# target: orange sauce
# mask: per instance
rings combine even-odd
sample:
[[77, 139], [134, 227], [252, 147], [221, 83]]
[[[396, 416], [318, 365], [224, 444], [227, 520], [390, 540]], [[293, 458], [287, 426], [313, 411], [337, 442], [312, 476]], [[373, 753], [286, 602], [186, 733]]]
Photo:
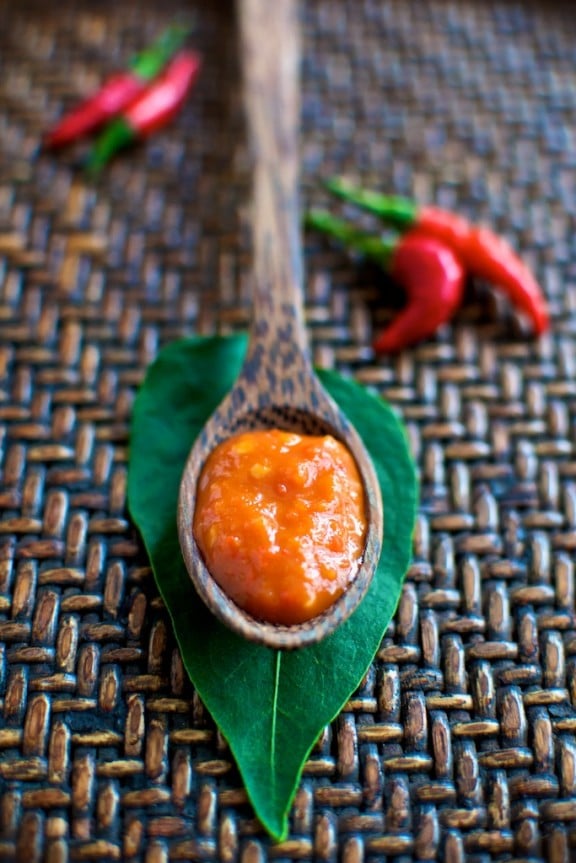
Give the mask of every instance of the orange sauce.
[[227, 595], [239, 606], [258, 619], [277, 624], [296, 624], [314, 618], [335, 602], [355, 577], [361, 563], [366, 533], [366, 510], [364, 492], [356, 463], [346, 447], [331, 436], [308, 436], [274, 429], [251, 431], [235, 435], [218, 445], [209, 456], [199, 479], [193, 525], [194, 535], [209, 571]]

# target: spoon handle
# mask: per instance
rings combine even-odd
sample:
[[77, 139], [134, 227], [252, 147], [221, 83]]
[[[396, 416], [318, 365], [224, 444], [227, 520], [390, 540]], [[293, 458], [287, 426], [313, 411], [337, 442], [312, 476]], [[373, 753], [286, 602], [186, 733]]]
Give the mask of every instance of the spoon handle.
[[251, 345], [272, 347], [279, 364], [288, 360], [291, 364], [309, 356], [303, 317], [303, 266], [300, 230], [298, 178], [299, 164], [300, 83], [299, 78], [300, 50], [297, 0], [239, 0], [239, 20], [244, 82], [245, 108], [253, 167], [252, 232], [254, 258], [253, 312]]

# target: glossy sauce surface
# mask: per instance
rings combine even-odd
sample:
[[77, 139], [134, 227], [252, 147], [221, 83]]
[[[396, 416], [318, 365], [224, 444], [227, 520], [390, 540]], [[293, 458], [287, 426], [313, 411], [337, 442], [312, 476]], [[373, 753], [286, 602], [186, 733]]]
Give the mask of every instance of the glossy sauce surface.
[[291, 625], [314, 618], [335, 602], [355, 577], [361, 563], [366, 533], [366, 510], [364, 492], [356, 464], [345, 446], [330, 436], [306, 436], [274, 429], [249, 431], [229, 438], [213, 450], [205, 464], [198, 485], [193, 527], [194, 535], [208, 569], [225, 593], [252, 616], [271, 623]]

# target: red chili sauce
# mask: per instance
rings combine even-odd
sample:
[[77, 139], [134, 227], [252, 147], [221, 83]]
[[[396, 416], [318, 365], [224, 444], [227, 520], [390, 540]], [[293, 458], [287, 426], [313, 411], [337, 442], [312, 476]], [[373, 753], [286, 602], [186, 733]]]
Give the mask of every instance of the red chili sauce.
[[346, 447], [330, 435], [308, 436], [274, 429], [251, 431], [235, 435], [218, 445], [209, 456], [199, 479], [193, 526], [194, 535], [208, 569], [225, 593], [239, 606], [256, 618], [275, 624], [297, 624], [318, 616], [338, 599], [355, 577], [361, 564], [366, 534], [366, 506], [363, 486], [355, 461]]

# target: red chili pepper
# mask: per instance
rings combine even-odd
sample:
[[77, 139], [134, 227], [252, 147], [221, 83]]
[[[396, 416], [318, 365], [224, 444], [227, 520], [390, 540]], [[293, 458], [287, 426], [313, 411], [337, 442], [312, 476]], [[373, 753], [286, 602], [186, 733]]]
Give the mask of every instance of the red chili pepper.
[[444, 323], [451, 319], [462, 300], [464, 285], [464, 272], [457, 258], [450, 249], [431, 237], [409, 232], [399, 242], [390, 260], [390, 274], [405, 289], [408, 300], [407, 304], [393, 322], [375, 341], [373, 347], [376, 352], [397, 352], [430, 336]]
[[61, 147], [91, 132], [122, 111], [140, 94], [146, 89], [147, 84], [159, 74], [170, 59], [181, 46], [188, 34], [189, 28], [174, 26], [167, 29], [154, 44], [131, 60], [128, 71], [117, 74], [108, 79], [97, 93], [84, 101], [68, 114], [45, 136], [44, 143], [46, 147], [53, 148]]
[[92, 172], [97, 172], [106, 164], [115, 153], [136, 140], [149, 136], [169, 122], [179, 111], [199, 72], [201, 60], [198, 54], [188, 51], [181, 51], [168, 65], [160, 78], [155, 81], [116, 118], [108, 124], [96, 142], [87, 162], [86, 168]]
[[464, 284], [464, 271], [459, 261], [451, 249], [436, 240], [412, 230], [391, 242], [360, 231], [325, 212], [315, 210], [306, 215], [306, 224], [358, 251], [385, 267], [389, 273], [405, 290], [407, 297], [407, 304], [387, 329], [377, 337], [373, 345], [375, 352], [395, 353], [432, 335], [440, 326], [451, 318], [462, 300]]
[[433, 206], [420, 207], [409, 199], [397, 196], [386, 196], [372, 191], [355, 188], [334, 177], [325, 184], [329, 190], [344, 200], [357, 205], [402, 229], [408, 228], [423, 235], [434, 238], [452, 249], [470, 275], [489, 281], [502, 291], [514, 305], [526, 314], [532, 322], [534, 331], [538, 336], [549, 327], [549, 318], [547, 305], [541, 289], [531, 272], [510, 246], [493, 231], [473, 224], [453, 213]]

